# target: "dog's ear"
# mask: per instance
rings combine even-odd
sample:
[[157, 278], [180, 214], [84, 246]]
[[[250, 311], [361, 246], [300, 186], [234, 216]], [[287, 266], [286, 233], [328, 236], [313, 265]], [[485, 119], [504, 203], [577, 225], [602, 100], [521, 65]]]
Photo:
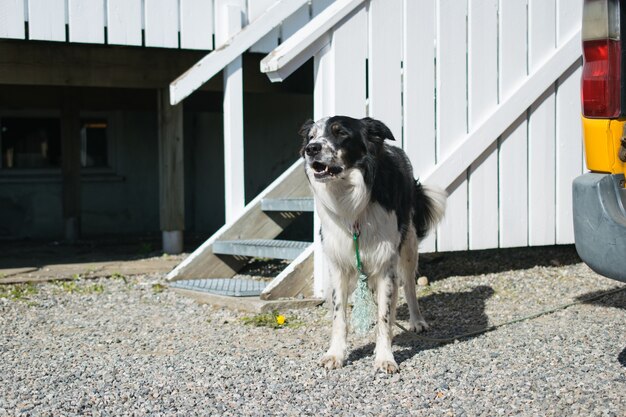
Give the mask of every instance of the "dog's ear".
[[308, 119], [301, 127], [298, 132], [301, 137], [306, 140], [308, 137], [309, 132], [311, 128], [314, 124], [314, 120]]
[[367, 135], [367, 139], [373, 142], [381, 144], [386, 140], [384, 139], [396, 141], [392, 133], [388, 127], [380, 121], [367, 117], [360, 120], [365, 127]]
[[304, 150], [307, 144], [308, 140], [309, 133], [311, 129], [314, 125], [314, 121], [310, 119], [306, 121], [305, 121], [303, 125], [301, 127], [298, 132], [302, 139], [303, 140], [301, 149], [300, 150], [300, 156], [304, 158]]

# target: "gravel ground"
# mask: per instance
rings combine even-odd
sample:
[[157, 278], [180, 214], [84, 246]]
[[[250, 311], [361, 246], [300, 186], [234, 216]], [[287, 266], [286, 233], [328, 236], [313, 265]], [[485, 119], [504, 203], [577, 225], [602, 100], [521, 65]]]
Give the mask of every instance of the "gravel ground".
[[[626, 416], [626, 291], [507, 326], [485, 334], [443, 345], [422, 341], [397, 329], [393, 349], [401, 372], [388, 377], [373, 370], [373, 335], [351, 339], [348, 364], [340, 370], [327, 371], [317, 366], [318, 359], [327, 347], [330, 321], [325, 308], [281, 312], [288, 320], [282, 328], [245, 326], [244, 314], [200, 305], [163, 287], [163, 276], [118, 277], [0, 288], [0, 416], [247, 415], [346, 415], [493, 416], [497, 415]], [[438, 255], [424, 260], [421, 273], [429, 278], [432, 285], [419, 288], [421, 305], [432, 328], [425, 335], [432, 337], [447, 337], [489, 326], [626, 285], [598, 276], [579, 262], [571, 246]], [[399, 320], [407, 319], [406, 306], [400, 303]]]

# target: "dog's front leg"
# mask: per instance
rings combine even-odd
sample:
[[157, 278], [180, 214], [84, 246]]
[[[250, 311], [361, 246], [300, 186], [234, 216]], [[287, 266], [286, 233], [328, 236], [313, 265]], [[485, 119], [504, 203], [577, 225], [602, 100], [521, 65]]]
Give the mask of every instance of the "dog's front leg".
[[332, 265], [329, 269], [332, 286], [332, 292], [331, 297], [333, 312], [333, 319], [331, 341], [330, 347], [326, 353], [321, 359], [320, 365], [328, 369], [334, 369], [341, 368], [344, 363], [347, 347], [346, 339], [347, 335], [346, 308], [347, 302], [347, 288], [348, 280], [339, 269]]
[[378, 311], [377, 334], [375, 361], [375, 367], [387, 373], [394, 373], [398, 371], [398, 366], [393, 356], [391, 346], [393, 333], [392, 328], [395, 317], [396, 304], [398, 288], [397, 277], [395, 271], [390, 271], [377, 279], [377, 295]]

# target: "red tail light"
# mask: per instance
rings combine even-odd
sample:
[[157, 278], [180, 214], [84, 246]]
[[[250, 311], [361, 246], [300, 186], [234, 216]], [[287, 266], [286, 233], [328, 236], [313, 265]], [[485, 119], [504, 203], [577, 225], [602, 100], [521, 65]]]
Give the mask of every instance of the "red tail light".
[[620, 13], [619, 0], [585, 0], [583, 11], [583, 27], [582, 31], [583, 47], [583, 69], [581, 90], [583, 116], [593, 118], [615, 118], [622, 115], [622, 90], [621, 86], [622, 72], [622, 54], [620, 30]]
[[607, 118], [614, 118], [619, 116], [621, 112], [621, 76], [621, 64], [621, 42], [613, 40], [594, 40], [590, 41], [583, 41], [583, 55], [584, 61], [582, 77], [582, 95], [583, 113], [586, 117]]

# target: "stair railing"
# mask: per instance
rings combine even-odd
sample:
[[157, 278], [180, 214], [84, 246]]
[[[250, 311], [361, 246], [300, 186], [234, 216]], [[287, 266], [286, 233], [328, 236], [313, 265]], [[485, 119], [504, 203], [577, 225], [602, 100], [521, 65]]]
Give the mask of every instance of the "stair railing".
[[331, 32], [334, 27], [349, 19], [351, 14], [366, 4], [368, 0], [337, 0], [271, 52], [261, 61], [261, 72], [266, 73], [272, 82], [281, 82], [331, 42]]

